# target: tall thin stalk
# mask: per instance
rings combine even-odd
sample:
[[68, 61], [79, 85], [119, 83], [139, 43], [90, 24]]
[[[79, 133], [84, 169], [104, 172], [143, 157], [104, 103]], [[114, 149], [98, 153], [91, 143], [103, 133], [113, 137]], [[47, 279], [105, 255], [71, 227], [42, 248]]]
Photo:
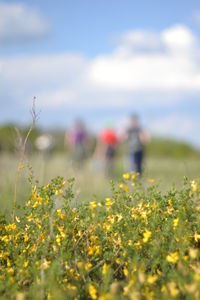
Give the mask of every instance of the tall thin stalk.
[[33, 100], [33, 102], [31, 110], [32, 122], [27, 134], [25, 138], [22, 146], [22, 150], [20, 154], [20, 157], [15, 179], [14, 190], [13, 208], [13, 224], [15, 221], [15, 213], [17, 201], [17, 190], [19, 178], [20, 173], [24, 166], [24, 162], [26, 147], [27, 142], [30, 135], [32, 131], [35, 126], [36, 121], [38, 116], [36, 112], [35, 105], [36, 97], [34, 97]]

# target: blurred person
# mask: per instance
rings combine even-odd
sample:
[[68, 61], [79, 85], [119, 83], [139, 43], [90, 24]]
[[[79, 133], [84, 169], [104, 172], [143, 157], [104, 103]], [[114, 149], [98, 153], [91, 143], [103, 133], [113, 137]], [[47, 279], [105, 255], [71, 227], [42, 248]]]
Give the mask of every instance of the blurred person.
[[116, 148], [118, 140], [115, 131], [111, 126], [106, 126], [100, 133], [99, 138], [97, 144], [97, 151], [98, 155], [100, 155], [103, 160], [104, 166], [105, 175], [109, 177], [113, 177], [114, 173], [114, 163], [116, 155]]
[[127, 155], [129, 159], [130, 167], [131, 171], [133, 171], [141, 175], [142, 173], [142, 166], [144, 155], [144, 145], [148, 143], [150, 141], [150, 137], [149, 134], [142, 129], [140, 125], [138, 115], [134, 114], [129, 117], [129, 119], [128, 126], [125, 131], [125, 135], [126, 147]]
[[87, 157], [88, 139], [88, 134], [84, 123], [81, 119], [77, 119], [74, 124], [72, 129], [68, 132], [66, 132], [65, 138], [65, 142], [69, 145], [72, 155], [72, 157], [75, 163], [79, 168]]

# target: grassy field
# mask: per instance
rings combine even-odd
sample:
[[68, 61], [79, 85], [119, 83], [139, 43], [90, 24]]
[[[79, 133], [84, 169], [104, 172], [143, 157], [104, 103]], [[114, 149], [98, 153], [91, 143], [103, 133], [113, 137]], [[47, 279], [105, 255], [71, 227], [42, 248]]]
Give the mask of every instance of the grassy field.
[[[33, 181], [37, 181], [41, 184], [45, 184], [51, 179], [59, 175], [68, 178], [75, 177], [75, 184], [74, 188], [75, 198], [74, 202], [87, 201], [91, 201], [95, 199], [102, 199], [110, 194], [110, 187], [109, 180], [104, 175], [101, 168], [97, 167], [95, 162], [91, 160], [86, 163], [81, 169], [75, 169], [70, 161], [65, 154], [57, 154], [45, 159], [40, 155], [31, 156], [26, 160], [29, 166], [24, 168], [20, 173], [17, 196], [17, 202], [21, 203], [27, 200], [31, 187], [28, 181], [28, 178], [32, 172], [33, 177]], [[200, 162], [198, 158], [192, 158], [184, 160], [180, 159], [146, 157], [144, 165], [145, 167], [144, 178], [154, 178], [157, 183], [159, 184], [162, 191], [167, 191], [173, 183], [178, 187], [180, 187], [183, 181], [183, 177], [187, 175], [189, 179], [198, 179], [200, 175]], [[5, 153], [0, 155], [0, 197], [1, 213], [5, 213], [9, 216], [12, 205], [14, 192], [14, 187], [16, 172], [19, 158], [10, 154]], [[116, 166], [116, 177], [114, 180], [118, 181], [125, 169], [122, 160], [118, 160]]]

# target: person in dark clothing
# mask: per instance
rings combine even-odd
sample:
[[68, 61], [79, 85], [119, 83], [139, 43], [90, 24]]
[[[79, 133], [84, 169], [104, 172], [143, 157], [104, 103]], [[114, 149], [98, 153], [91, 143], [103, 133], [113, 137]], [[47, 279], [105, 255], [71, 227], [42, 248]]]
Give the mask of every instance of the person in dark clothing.
[[144, 154], [144, 144], [146, 144], [149, 140], [150, 139], [146, 132], [144, 132], [141, 128], [139, 124], [138, 116], [136, 115], [131, 115], [129, 121], [129, 125], [127, 129], [126, 130], [126, 138], [127, 154], [129, 158], [131, 166], [131, 171], [133, 171], [137, 173], [142, 174], [142, 165]]

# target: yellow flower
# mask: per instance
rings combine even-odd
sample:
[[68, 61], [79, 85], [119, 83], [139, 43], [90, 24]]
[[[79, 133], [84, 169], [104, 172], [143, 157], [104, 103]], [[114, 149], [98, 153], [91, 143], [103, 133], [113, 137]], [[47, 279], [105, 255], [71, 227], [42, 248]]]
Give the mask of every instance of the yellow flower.
[[147, 281], [149, 284], [153, 284], [157, 281], [158, 277], [157, 275], [150, 275], [147, 277]]
[[149, 178], [148, 181], [151, 185], [152, 184], [156, 181], [152, 178]]
[[16, 295], [16, 298], [14, 299], [19, 300], [24, 300], [25, 298], [25, 293], [18, 292]]
[[90, 207], [89, 207], [92, 211], [95, 207], [96, 209], [97, 204], [96, 201], [92, 201], [91, 203], [90, 201]]
[[171, 197], [168, 201], [169, 205], [172, 206], [173, 206], [172, 200]]
[[150, 239], [152, 235], [151, 230], [150, 232], [147, 228], [143, 234], [143, 242], [146, 243], [147, 243], [149, 239]]
[[92, 264], [90, 263], [86, 263], [85, 266], [85, 270], [88, 271], [92, 268]]
[[57, 209], [56, 212], [58, 216], [61, 220], [64, 220], [66, 216], [65, 215], [62, 211], [61, 209]]
[[88, 290], [89, 290], [89, 294], [92, 300], [93, 299], [97, 299], [97, 291], [94, 285], [90, 284]]
[[179, 218], [177, 218], [173, 220], [173, 227], [175, 231], [178, 225], [179, 219]]
[[168, 282], [168, 286], [171, 296], [173, 297], [177, 297], [179, 294], [179, 290], [177, 288], [175, 283], [174, 282], [170, 282], [169, 284]]
[[77, 264], [77, 265], [79, 269], [82, 269], [83, 265], [83, 262], [82, 261], [78, 261]]
[[123, 175], [123, 179], [128, 180], [130, 179], [130, 174], [128, 173], [124, 173]]
[[110, 198], [107, 198], [105, 199], [106, 201], [105, 205], [108, 206], [112, 206], [113, 205], [115, 201]]
[[199, 235], [196, 231], [194, 234], [195, 243], [196, 241], [197, 243], [200, 239], [200, 233]]
[[108, 266], [105, 262], [102, 268], [102, 274], [105, 276], [108, 270]]
[[56, 241], [59, 247], [61, 244], [61, 238], [59, 234], [57, 234], [56, 237]]
[[17, 215], [16, 217], [16, 221], [19, 223], [20, 223], [20, 219]]
[[20, 170], [24, 168], [24, 165], [18, 165], [18, 170]]
[[135, 180], [137, 176], [136, 172], [135, 174], [134, 172], [132, 175], [132, 180]]
[[192, 259], [196, 259], [198, 255], [198, 249], [190, 248], [189, 251], [189, 255]]
[[58, 195], [56, 196], [61, 195], [63, 194], [63, 190], [61, 189], [55, 191], [55, 195]]
[[29, 261], [24, 261], [24, 265], [25, 269], [29, 264]]
[[90, 246], [88, 248], [88, 255], [91, 256], [92, 256], [94, 252], [94, 248]]
[[47, 261], [45, 258], [44, 260], [41, 266], [43, 266], [41, 267], [45, 270], [49, 267], [50, 263], [50, 261]]
[[110, 300], [111, 299], [109, 294], [107, 293], [108, 294], [104, 294], [100, 295], [101, 296], [97, 299], [102, 300]]
[[17, 228], [15, 223], [10, 223], [12, 224], [9, 224], [5, 226], [5, 230], [9, 232], [13, 230], [14, 232]]
[[131, 246], [133, 245], [133, 241], [132, 240], [128, 240], [128, 245]]
[[179, 259], [178, 252], [174, 252], [172, 253], [168, 255], [167, 254], [166, 260], [171, 263], [175, 264]]
[[123, 270], [124, 275], [127, 277], [128, 277], [128, 270], [129, 269], [125, 268]]
[[192, 180], [191, 182], [190, 180], [190, 184], [192, 189], [194, 193], [197, 191], [197, 182], [195, 180]]

